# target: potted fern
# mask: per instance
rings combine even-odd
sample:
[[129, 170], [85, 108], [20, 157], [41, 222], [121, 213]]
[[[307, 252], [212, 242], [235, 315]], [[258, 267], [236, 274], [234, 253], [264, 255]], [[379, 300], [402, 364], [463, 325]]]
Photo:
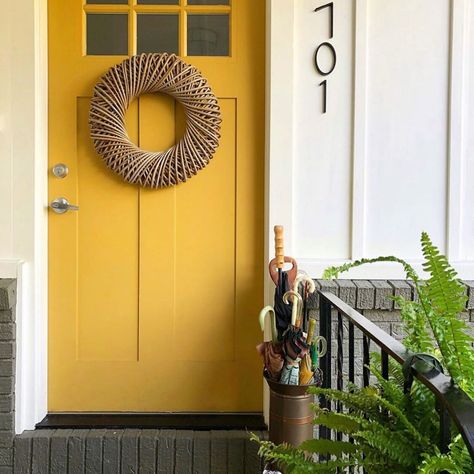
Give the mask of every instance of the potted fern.
[[[346, 391], [313, 387], [310, 392], [341, 403], [344, 409], [341, 413], [329, 412], [314, 405], [315, 423], [343, 433], [343, 440], [314, 439], [305, 442], [297, 448], [253, 439], [260, 443], [260, 453], [265, 459], [273, 462], [284, 468], [285, 473], [340, 472], [346, 468], [364, 469], [369, 474], [391, 473], [395, 474], [410, 473], [427, 474], [443, 472], [458, 474], [474, 474], [473, 463], [460, 435], [453, 432], [448, 454], [441, 454], [437, 446], [440, 427], [433, 394], [416, 380], [407, 394], [403, 389], [405, 379], [401, 366], [391, 360], [388, 381], [383, 378], [380, 371], [380, 356], [372, 353], [370, 369], [378, 383], [362, 388], [352, 386]], [[465, 288], [446, 258], [433, 244], [427, 234], [422, 233], [421, 243], [424, 260], [423, 268], [429, 275], [429, 279], [423, 282], [413, 267], [403, 260], [392, 256], [361, 260], [326, 269], [324, 278], [337, 278], [339, 274], [357, 266], [378, 262], [395, 262], [403, 265], [407, 278], [413, 282], [418, 295], [417, 301], [409, 301], [399, 297], [393, 298], [401, 308], [401, 317], [405, 334], [404, 345], [413, 352], [430, 354], [440, 361], [444, 370], [470, 398], [474, 400], [474, 340], [467, 332], [468, 326], [459, 316], [466, 306]], [[320, 464], [314, 459], [316, 454], [329, 456], [329, 461]]]

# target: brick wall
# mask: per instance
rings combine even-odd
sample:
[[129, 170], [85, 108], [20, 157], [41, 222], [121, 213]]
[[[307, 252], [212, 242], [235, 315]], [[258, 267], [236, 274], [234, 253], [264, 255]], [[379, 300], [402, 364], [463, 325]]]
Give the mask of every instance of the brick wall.
[[16, 333], [15, 316], [16, 294], [16, 284], [15, 280], [5, 279], [0, 281], [0, 474], [11, 473], [13, 468], [14, 417], [15, 359], [15, 337]]

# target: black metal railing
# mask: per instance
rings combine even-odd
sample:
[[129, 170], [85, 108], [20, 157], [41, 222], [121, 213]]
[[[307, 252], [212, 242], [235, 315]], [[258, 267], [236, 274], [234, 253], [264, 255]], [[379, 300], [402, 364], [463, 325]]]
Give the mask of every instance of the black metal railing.
[[[332, 293], [319, 291], [320, 311], [320, 334], [327, 340], [328, 346], [326, 356], [320, 359], [320, 367], [324, 375], [322, 388], [331, 388], [333, 323], [336, 327], [337, 341], [336, 373], [336, 389], [343, 389], [344, 335], [344, 319], [348, 321], [347, 331], [348, 335], [348, 378], [350, 382], [355, 383], [355, 346], [354, 327], [358, 328], [362, 333], [362, 382], [364, 386], [369, 385], [370, 377], [370, 370], [366, 367], [370, 361], [370, 344], [373, 343], [379, 347], [381, 352], [381, 374], [387, 380], [389, 376], [389, 356], [402, 365], [413, 355], [402, 344], [348, 305]], [[474, 402], [460, 389], [453, 383], [452, 379], [435, 368], [422, 373], [416, 370], [414, 363], [410, 365], [411, 375], [417, 379], [423, 384], [435, 395], [437, 408], [440, 418], [440, 428], [439, 447], [442, 453], [447, 452], [450, 439], [450, 426], [452, 421], [462, 436], [474, 461]], [[331, 432], [326, 427], [320, 426], [319, 436], [330, 440]], [[320, 403], [324, 408], [331, 409], [330, 401], [321, 397]], [[335, 405], [336, 412], [341, 410], [340, 404]], [[332, 317], [337, 311], [337, 319]]]

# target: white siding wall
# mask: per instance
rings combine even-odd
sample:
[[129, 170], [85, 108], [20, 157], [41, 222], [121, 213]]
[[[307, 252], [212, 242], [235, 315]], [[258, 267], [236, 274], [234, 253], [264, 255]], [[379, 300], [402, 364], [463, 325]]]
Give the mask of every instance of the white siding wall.
[[[474, 94], [470, 92], [474, 85], [474, 0], [334, 0], [335, 25], [333, 40], [328, 37], [328, 10], [316, 14], [313, 9], [327, 2], [312, 0], [293, 2], [294, 14], [293, 37], [282, 31], [294, 45], [292, 122], [285, 123], [292, 132], [293, 154], [286, 159], [292, 162], [290, 193], [283, 198], [275, 192], [270, 198], [274, 216], [278, 207], [292, 214], [287, 220], [287, 233], [292, 235], [290, 251], [313, 276], [319, 276], [327, 264], [368, 256], [394, 254], [416, 263], [421, 257], [419, 239], [422, 230], [428, 231], [434, 241], [453, 260], [464, 278], [474, 278], [474, 197], [469, 183], [474, 182]], [[331, 41], [337, 52], [337, 64], [333, 73], [324, 78], [315, 70], [313, 59], [316, 48], [323, 41]], [[375, 269], [353, 272], [352, 277], [403, 277], [403, 272], [389, 265], [381, 265]], [[327, 78], [328, 90], [328, 113], [321, 114], [322, 91], [318, 84]], [[269, 154], [269, 163], [281, 159], [277, 154]], [[283, 190], [284, 180], [269, 183]], [[273, 1], [274, 10], [288, 8]], [[320, 60], [328, 62], [323, 53]]]

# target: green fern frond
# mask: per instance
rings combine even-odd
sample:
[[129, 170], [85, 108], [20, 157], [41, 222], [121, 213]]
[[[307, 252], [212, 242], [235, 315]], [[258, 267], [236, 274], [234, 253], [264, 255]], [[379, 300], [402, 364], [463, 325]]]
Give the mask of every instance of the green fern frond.
[[472, 346], [474, 339], [466, 333], [468, 329], [466, 323], [458, 318], [459, 314], [464, 310], [467, 299], [464, 286], [458, 278], [456, 271], [450, 266], [445, 256], [440, 253], [438, 248], [434, 246], [427, 234], [423, 233], [421, 239], [423, 254], [425, 258], [424, 268], [431, 276], [422, 290], [428, 301], [431, 309], [428, 318], [436, 340], [442, 355], [442, 362], [446, 367], [454, 380], [474, 399], [474, 350]]
[[325, 410], [316, 411], [314, 422], [315, 424], [324, 426], [332, 430], [338, 431], [347, 435], [350, 435], [357, 431], [361, 430], [361, 426], [358, 418], [348, 413], [342, 413], [332, 412]]
[[353, 453], [357, 453], [357, 448], [353, 443], [342, 441], [336, 441], [324, 439], [312, 439], [304, 442], [299, 446], [299, 449], [304, 450], [302, 451], [313, 453], [325, 455], [330, 455], [341, 456], [344, 454]]
[[457, 465], [451, 458], [450, 456], [446, 455], [436, 454], [438, 455], [426, 456], [422, 462], [416, 474], [434, 474], [443, 473], [447, 472], [451, 474], [465, 474], [461, 467]]
[[409, 301], [399, 296], [393, 298], [400, 308], [400, 313], [401, 319], [404, 324], [406, 335], [402, 343], [410, 350], [414, 352], [434, 354], [435, 350], [432, 340], [426, 328], [428, 327], [429, 323], [423, 308], [421, 304], [413, 301]]
[[326, 279], [338, 278], [339, 274], [360, 266], [373, 263], [386, 262], [398, 263], [402, 265], [407, 276], [410, 279], [415, 283], [415, 287], [419, 283], [420, 279], [413, 267], [404, 260], [393, 256], [383, 256], [375, 258], [365, 258], [351, 262], [348, 262], [339, 266], [335, 266], [329, 267], [323, 272], [323, 278]]

